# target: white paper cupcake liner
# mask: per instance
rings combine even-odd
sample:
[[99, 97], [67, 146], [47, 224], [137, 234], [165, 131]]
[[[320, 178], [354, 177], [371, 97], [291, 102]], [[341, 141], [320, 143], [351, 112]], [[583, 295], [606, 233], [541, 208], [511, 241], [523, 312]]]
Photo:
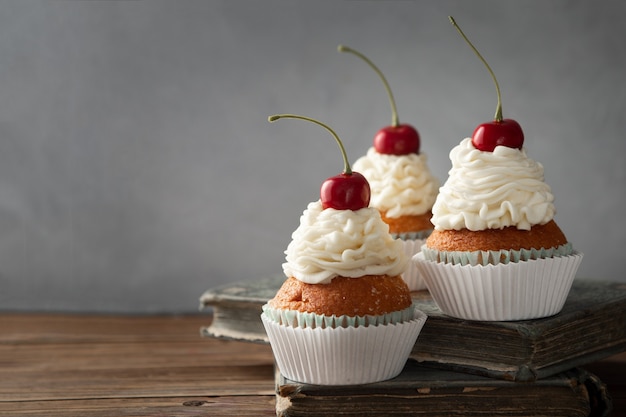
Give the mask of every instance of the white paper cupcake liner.
[[453, 317], [470, 320], [487, 321], [509, 321], [533, 319], [552, 316], [560, 312], [564, 304], [583, 256], [584, 255], [575, 251], [572, 255], [494, 265], [456, 265], [425, 260], [423, 252], [413, 258], [419, 269], [434, 300], [443, 313]]
[[[402, 275], [403, 280], [407, 283], [410, 291], [415, 291], [424, 290], [427, 288], [423, 279], [421, 278], [419, 270], [414, 262], [409, 262], [405, 271]], [[426, 238], [422, 239], [408, 240], [403, 240], [403, 244], [404, 250], [409, 259], [421, 251], [421, 249], [425, 242]]]
[[403, 323], [373, 326], [327, 328], [304, 328], [281, 325], [267, 317], [265, 313], [261, 315], [279, 370], [287, 378], [297, 382], [322, 385], [351, 385], [377, 382], [393, 378], [401, 372], [407, 360], [427, 317], [424, 313], [414, 308], [414, 315], [412, 320]]

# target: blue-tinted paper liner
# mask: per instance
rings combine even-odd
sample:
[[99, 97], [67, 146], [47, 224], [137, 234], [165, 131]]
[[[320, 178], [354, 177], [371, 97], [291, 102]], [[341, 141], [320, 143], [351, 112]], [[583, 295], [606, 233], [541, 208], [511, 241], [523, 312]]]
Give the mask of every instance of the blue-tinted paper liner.
[[416, 231], [397, 233], [390, 233], [394, 239], [411, 240], [417, 240], [426, 239], [432, 233], [433, 229], [425, 229], [427, 230]]
[[511, 262], [515, 262], [546, 258], [565, 256], [572, 254], [573, 250], [572, 243], [568, 243], [554, 248], [544, 249], [546, 248], [533, 249], [485, 251], [439, 251], [423, 245], [421, 251], [424, 255], [425, 259], [432, 261], [445, 263], [465, 265], [490, 265], [507, 264]]
[[414, 314], [414, 306], [412, 305], [405, 309], [381, 315], [348, 316], [346, 315], [326, 315], [306, 312], [302, 312], [294, 310], [278, 309], [270, 307], [269, 304], [264, 304], [262, 309], [267, 318], [281, 325], [293, 327], [310, 328], [361, 327], [374, 326], [399, 323], [411, 320]]

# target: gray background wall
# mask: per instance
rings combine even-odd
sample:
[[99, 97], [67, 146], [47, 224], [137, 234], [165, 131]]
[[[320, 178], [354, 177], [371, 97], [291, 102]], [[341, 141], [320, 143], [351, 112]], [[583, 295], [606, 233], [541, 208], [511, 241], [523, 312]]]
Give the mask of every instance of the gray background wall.
[[109, 311], [113, 312], [196, 311], [203, 290], [229, 282], [280, 274], [284, 250], [307, 202], [317, 199], [322, 180], [341, 171], [341, 157], [331, 137], [319, 127], [298, 121], [266, 122], [269, 114], [284, 112], [306, 114], [332, 125], [342, 138], [352, 161], [369, 148], [374, 132], [391, 121], [385, 91], [373, 72], [355, 57], [335, 52], [340, 42], [366, 53], [385, 73], [396, 95], [401, 121], [413, 124], [420, 132], [432, 171], [444, 182], [450, 165], [447, 152], [480, 123], [492, 119], [497, 98], [488, 73], [447, 21], [451, 13], [493, 67], [502, 88], [505, 117], [516, 118], [524, 128], [529, 156], [545, 164], [545, 177], [556, 195], [557, 221], [585, 258], [579, 272], [580, 278], [626, 281], [622, 266], [626, 236], [626, 162], [626, 54], [625, 1], [357, 1], [229, 0], [221, 1], [0, 1], [0, 310]]

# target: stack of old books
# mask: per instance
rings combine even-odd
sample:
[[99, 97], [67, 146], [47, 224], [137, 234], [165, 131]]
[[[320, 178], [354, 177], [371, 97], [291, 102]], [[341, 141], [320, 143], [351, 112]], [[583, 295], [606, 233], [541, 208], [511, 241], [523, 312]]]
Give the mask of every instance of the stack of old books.
[[[414, 303], [429, 316], [402, 374], [395, 378], [384, 382], [354, 386], [329, 387], [304, 384], [286, 379], [276, 371], [276, 410], [278, 416], [444, 416], [608, 416], [611, 410], [611, 401], [605, 385], [594, 375], [584, 369], [584, 365], [626, 350], [626, 284], [593, 282], [577, 279], [574, 283], [561, 313], [548, 318], [513, 322], [484, 322], [455, 319], [443, 314], [426, 291], [413, 292]], [[262, 305], [272, 298], [284, 280], [282, 275], [268, 279], [239, 283], [206, 291], [201, 298], [201, 306], [212, 311], [213, 317], [209, 326], [201, 329], [202, 336], [260, 343], [269, 343], [260, 318]]]

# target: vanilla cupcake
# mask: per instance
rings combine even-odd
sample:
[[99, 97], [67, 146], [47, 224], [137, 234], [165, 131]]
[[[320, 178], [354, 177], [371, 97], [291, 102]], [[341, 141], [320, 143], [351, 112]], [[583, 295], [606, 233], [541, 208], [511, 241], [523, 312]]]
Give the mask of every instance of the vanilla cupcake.
[[422, 248], [422, 253], [413, 258], [424, 278], [433, 298], [444, 313], [459, 318], [477, 320], [523, 320], [550, 316], [559, 312], [564, 304], [582, 257], [581, 253], [576, 252], [554, 220], [555, 210], [551, 188], [544, 182], [543, 165], [528, 158], [524, 147], [496, 146], [491, 152], [477, 149], [471, 138], [466, 138], [450, 152], [452, 167], [433, 207], [433, 231]]
[[[401, 240], [406, 254], [411, 257], [419, 252], [425, 240], [433, 230], [431, 219], [432, 214], [431, 209], [434, 203], [438, 192], [439, 182], [432, 174], [427, 164], [427, 156], [423, 153], [413, 152], [401, 155], [387, 154], [377, 151], [375, 147], [371, 147], [365, 156], [358, 159], [354, 164], [354, 169], [362, 173], [369, 181], [371, 188], [371, 206], [377, 208], [381, 214], [382, 219], [389, 225], [389, 230], [393, 237]], [[408, 268], [402, 275], [411, 291], [424, 290], [426, 285], [414, 263], [410, 263]]]
[[496, 321], [534, 319], [557, 314], [563, 307], [582, 257], [581, 253], [576, 252], [554, 220], [555, 210], [551, 189], [544, 181], [543, 166], [527, 157], [522, 127], [514, 120], [503, 118], [499, 85], [491, 68], [462, 31], [450, 15], [449, 20], [489, 71], [495, 86], [498, 98], [494, 120], [477, 125], [470, 139], [466, 138], [449, 153], [452, 164], [447, 181], [441, 188], [434, 205], [432, 221], [435, 229], [428, 238], [420, 253], [413, 258], [424, 277], [427, 286], [433, 298], [444, 313], [463, 319]]
[[320, 190], [320, 200], [310, 203], [304, 212], [288, 246], [283, 270], [287, 279], [275, 296], [263, 308], [262, 319], [280, 372], [289, 379], [304, 383], [328, 385], [344, 385], [370, 383], [392, 378], [399, 374], [404, 366], [426, 319], [426, 315], [414, 307], [408, 287], [401, 277], [409, 261], [400, 242], [392, 238], [387, 224], [383, 222], [377, 209], [369, 207], [371, 191], [368, 181], [362, 174], [352, 171], [342, 142], [332, 129], [319, 121], [303, 116], [285, 114], [270, 116], [269, 122], [284, 118], [300, 119], [315, 123], [327, 129], [334, 137], [341, 151], [344, 163], [343, 173], [324, 180]]
[[376, 382], [392, 378], [400, 373], [426, 319], [426, 315], [414, 307], [408, 287], [401, 277], [408, 261], [399, 241], [392, 238], [378, 211], [370, 207], [354, 210], [323, 209], [321, 202], [317, 201], [308, 205], [286, 251], [286, 260], [283, 269], [287, 279], [275, 296], [263, 308], [262, 318], [280, 371], [287, 378], [298, 382], [326, 385], [344, 385]]
[[[421, 142], [419, 133], [413, 126], [400, 122], [391, 89], [382, 72], [364, 54], [344, 45], [339, 45], [338, 50], [356, 55], [370, 66], [377, 74], [384, 85], [389, 98], [392, 114], [392, 124], [381, 128], [374, 137], [373, 146], [360, 158], [354, 164], [354, 169], [366, 177], [371, 187], [371, 206], [379, 210], [381, 217], [389, 226], [389, 230], [393, 237], [401, 240], [406, 254], [410, 257], [418, 253], [424, 241], [432, 230], [431, 218], [431, 209], [437, 194], [439, 182], [431, 173], [427, 165], [427, 156], [420, 152]], [[411, 291], [422, 290], [426, 287], [416, 267], [411, 263], [402, 276]]]

